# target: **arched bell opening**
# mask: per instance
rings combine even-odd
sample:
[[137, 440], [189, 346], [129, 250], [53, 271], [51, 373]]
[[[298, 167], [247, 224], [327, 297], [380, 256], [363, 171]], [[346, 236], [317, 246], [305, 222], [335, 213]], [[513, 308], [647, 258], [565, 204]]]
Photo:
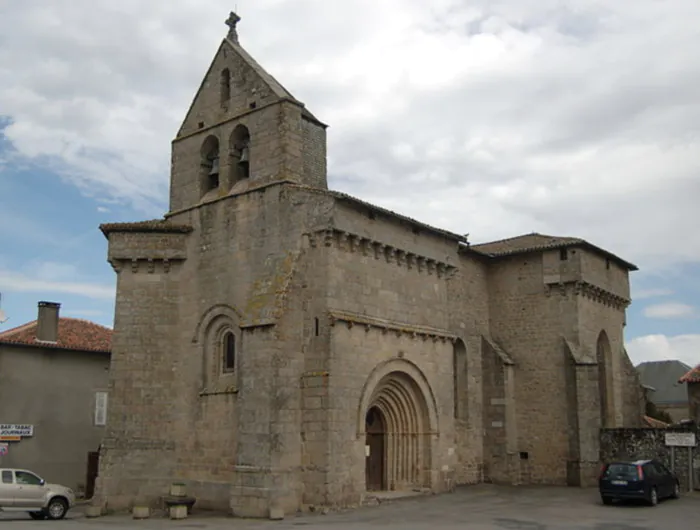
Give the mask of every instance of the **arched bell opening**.
[[250, 178], [250, 143], [251, 139], [249, 130], [245, 125], [239, 124], [235, 128], [230, 137], [230, 181], [232, 186], [241, 181]]
[[219, 188], [220, 182], [220, 167], [219, 140], [214, 136], [208, 136], [202, 144], [201, 152], [200, 175], [201, 186], [203, 195], [212, 190]]

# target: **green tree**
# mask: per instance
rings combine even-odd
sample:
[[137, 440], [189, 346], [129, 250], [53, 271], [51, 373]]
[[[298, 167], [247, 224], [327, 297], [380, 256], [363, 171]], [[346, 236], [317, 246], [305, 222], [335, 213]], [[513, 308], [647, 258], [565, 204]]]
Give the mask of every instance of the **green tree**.
[[651, 401], [647, 401], [646, 406], [646, 415], [652, 418], [665, 423], [669, 424], [673, 424], [674, 422], [672, 418], [668, 412], [661, 410]]

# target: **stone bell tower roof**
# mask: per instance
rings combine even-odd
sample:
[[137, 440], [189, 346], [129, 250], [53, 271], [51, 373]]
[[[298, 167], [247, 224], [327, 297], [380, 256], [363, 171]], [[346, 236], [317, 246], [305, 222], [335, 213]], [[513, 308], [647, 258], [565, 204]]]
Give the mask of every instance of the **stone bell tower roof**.
[[[177, 138], [195, 131], [201, 122], [195, 115], [199, 113], [197, 107], [201, 105], [202, 96], [208, 86], [218, 82], [218, 77], [215, 81], [212, 70], [221, 56], [234, 55], [244, 67], [259, 79], [265, 90], [273, 99], [290, 101], [302, 107], [302, 113], [304, 118], [326, 129], [327, 125], [314, 116], [299, 99], [298, 99], [273, 76], [262, 67], [240, 44], [238, 30], [238, 25], [242, 18], [232, 10], [225, 22], [229, 29], [227, 34], [221, 43], [201, 83], [179, 130], [176, 137]], [[208, 126], [205, 120], [204, 127]]]

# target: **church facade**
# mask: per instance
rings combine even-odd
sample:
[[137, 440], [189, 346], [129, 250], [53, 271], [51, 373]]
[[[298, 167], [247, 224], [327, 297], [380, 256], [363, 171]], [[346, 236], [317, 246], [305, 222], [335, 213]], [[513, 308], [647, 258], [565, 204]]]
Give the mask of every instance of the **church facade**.
[[327, 188], [326, 126], [240, 47], [233, 13], [228, 36], [223, 40], [173, 142], [169, 213], [161, 220], [100, 226], [109, 242], [108, 258], [118, 276], [112, 353], [107, 436], [103, 442], [95, 502], [108, 509], [124, 509], [136, 502], [157, 502], [173, 482], [184, 483], [199, 507], [229, 510], [235, 515], [265, 517], [273, 510], [291, 513], [304, 508], [353, 506], [380, 490], [450, 491], [455, 485], [477, 483], [588, 485], [595, 482], [599, 464], [599, 428], [641, 425], [643, 399], [637, 375], [624, 349], [625, 311], [630, 302], [629, 273], [637, 267], [601, 248], [577, 238], [529, 234], [491, 243], [471, 244], [463, 238]]

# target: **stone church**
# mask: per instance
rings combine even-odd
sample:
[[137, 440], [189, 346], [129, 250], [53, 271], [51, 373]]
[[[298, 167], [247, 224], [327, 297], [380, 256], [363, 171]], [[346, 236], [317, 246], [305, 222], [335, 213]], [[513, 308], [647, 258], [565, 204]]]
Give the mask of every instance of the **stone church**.
[[160, 220], [102, 225], [117, 283], [107, 434], [103, 443], [95, 501], [107, 509], [126, 509], [135, 502], [157, 502], [173, 482], [184, 483], [199, 507], [226, 510], [241, 516], [265, 516], [317, 507], [353, 506], [383, 490], [447, 491], [460, 484], [480, 483], [587, 485], [595, 482], [599, 464], [599, 428], [640, 425], [643, 405], [640, 383], [624, 348], [625, 313], [630, 301], [628, 273], [637, 267], [610, 252], [579, 238], [529, 234], [489, 243], [471, 244], [463, 237], [327, 188], [326, 125], [257, 63], [239, 43], [236, 27], [239, 18], [232, 12], [224, 38], [173, 141], [169, 212]]

